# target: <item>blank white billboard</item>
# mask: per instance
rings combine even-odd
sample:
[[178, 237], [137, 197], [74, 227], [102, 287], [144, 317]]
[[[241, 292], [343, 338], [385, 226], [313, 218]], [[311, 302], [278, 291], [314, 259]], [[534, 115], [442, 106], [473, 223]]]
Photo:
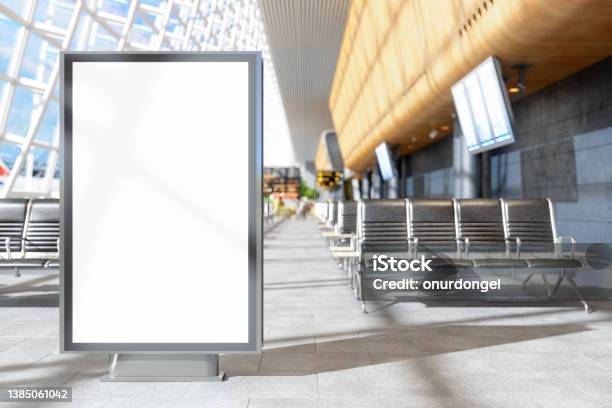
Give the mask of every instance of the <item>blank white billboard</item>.
[[227, 351], [256, 350], [259, 346], [261, 266], [260, 193], [257, 187], [261, 172], [260, 56], [256, 53], [212, 54], [70, 54], [64, 54], [63, 80], [64, 120], [62, 192], [63, 214], [62, 226], [63, 326], [63, 348], [68, 351], [94, 350], [147, 351]]

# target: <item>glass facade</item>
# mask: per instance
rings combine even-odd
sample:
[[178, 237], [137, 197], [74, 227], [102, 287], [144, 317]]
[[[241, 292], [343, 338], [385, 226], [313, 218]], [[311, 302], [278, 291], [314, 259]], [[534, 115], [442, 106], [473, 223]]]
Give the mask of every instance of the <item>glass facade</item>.
[[45, 196], [58, 195], [59, 116], [59, 69], [58, 56], [60, 50], [108, 51], [223, 51], [262, 50], [265, 65], [264, 72], [264, 129], [288, 129], [257, 0], [0, 0], [0, 157], [4, 171], [0, 171], [0, 197], [19, 196]]

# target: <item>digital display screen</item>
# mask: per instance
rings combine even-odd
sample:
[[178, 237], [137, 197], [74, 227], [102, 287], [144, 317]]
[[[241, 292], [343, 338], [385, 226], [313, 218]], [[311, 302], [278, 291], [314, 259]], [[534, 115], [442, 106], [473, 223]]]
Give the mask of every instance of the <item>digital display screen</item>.
[[340, 171], [317, 171], [317, 186], [332, 189], [338, 186], [342, 183], [343, 179], [343, 173]]
[[500, 71], [495, 58], [489, 57], [475, 69], [454, 85], [451, 89], [456, 110], [463, 134], [466, 140], [468, 150], [472, 153], [477, 153], [493, 149], [514, 142], [514, 134], [512, 128], [512, 113], [504, 84], [501, 78]]
[[386, 181], [396, 176], [392, 163], [391, 154], [387, 144], [382, 142], [375, 150], [378, 163], [382, 178]]

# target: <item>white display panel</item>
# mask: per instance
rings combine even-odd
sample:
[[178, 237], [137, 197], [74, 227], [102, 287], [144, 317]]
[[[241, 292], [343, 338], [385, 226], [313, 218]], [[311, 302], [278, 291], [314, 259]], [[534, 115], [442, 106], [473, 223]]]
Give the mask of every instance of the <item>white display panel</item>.
[[250, 197], [253, 153], [249, 140], [252, 133], [249, 62], [241, 61], [74, 61], [72, 65], [71, 193], [72, 197], [71, 300], [70, 342], [74, 344], [122, 344], [127, 349], [136, 344], [222, 344], [245, 345], [252, 341], [253, 294], [250, 290], [250, 207], [254, 199]]
[[393, 168], [390, 152], [387, 143], [383, 143], [376, 147], [375, 151], [379, 167], [383, 180], [387, 181], [395, 176], [395, 172]]
[[488, 150], [514, 142], [514, 136], [512, 128], [512, 114], [506, 91], [496, 61], [493, 57], [490, 57], [451, 88], [455, 106], [463, 134], [465, 136], [468, 149], [472, 154]]

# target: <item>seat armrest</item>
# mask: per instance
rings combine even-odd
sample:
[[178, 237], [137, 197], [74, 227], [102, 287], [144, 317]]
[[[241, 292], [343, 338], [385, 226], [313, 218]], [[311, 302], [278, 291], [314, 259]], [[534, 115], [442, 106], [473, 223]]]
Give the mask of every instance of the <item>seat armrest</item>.
[[[12, 259], [12, 251], [10, 247], [10, 243], [13, 241], [21, 241], [22, 245], [22, 251], [21, 251], [24, 258], [26, 255], [26, 243], [30, 241], [26, 238], [8, 237], [6, 237], [4, 241], [5, 243], [5, 248], [7, 255], [7, 259]], [[56, 241], [56, 247], [58, 255], [59, 257], [60, 247], [60, 240], [59, 237]]]
[[456, 238], [457, 246], [457, 252], [459, 257], [461, 257], [462, 253], [462, 249], [463, 250], [463, 254], [465, 259], [468, 259], [469, 253], [470, 240], [466, 237], [467, 238]]
[[418, 238], [414, 237], [409, 237], [408, 239], [407, 237], [408, 245], [408, 252], [409, 256], [412, 256], [416, 257], [418, 252]]
[[[516, 247], [516, 258], [520, 260], [520, 254], [521, 242], [520, 238], [516, 237], [514, 239]], [[511, 245], [512, 239], [510, 238], [505, 238], [506, 248], [506, 253], [508, 258], [511, 258]]]
[[25, 255], [25, 244], [28, 240], [25, 238], [10, 237], [6, 237], [4, 240], [5, 245], [5, 249], [7, 256], [8, 259], [12, 259], [12, 252], [11, 247], [10, 245], [12, 241], [20, 241], [22, 244], [22, 250]]
[[360, 263], [363, 261], [362, 256], [363, 237], [359, 237], [357, 236], [355, 242], [356, 240], [356, 246], [355, 251], [357, 254], [357, 258]]
[[5, 251], [7, 255], [7, 259], [12, 259], [12, 253], [10, 244], [11, 242], [11, 237], [6, 237], [4, 241], [5, 241]]
[[576, 243], [576, 241], [574, 237], [568, 236], [560, 236], [555, 240], [555, 244], [559, 244], [560, 245], [555, 245], [555, 251], [559, 257], [563, 255], [562, 244], [565, 242], [571, 242], [570, 257], [573, 258], [575, 257]]

